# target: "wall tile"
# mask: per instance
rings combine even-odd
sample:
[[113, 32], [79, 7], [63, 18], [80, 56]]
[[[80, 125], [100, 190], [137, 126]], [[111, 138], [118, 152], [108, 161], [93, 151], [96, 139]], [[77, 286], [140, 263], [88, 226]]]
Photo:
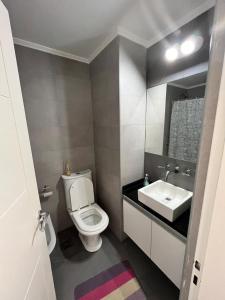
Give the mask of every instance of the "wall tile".
[[122, 203], [121, 186], [121, 182], [120, 177], [111, 174], [105, 173], [104, 169], [96, 167], [97, 181], [97, 190], [98, 200], [100, 204], [105, 210], [109, 216], [110, 222], [110, 227], [113, 228], [115, 234], [120, 240], [122, 237]]
[[143, 91], [146, 91], [146, 50], [144, 47], [134, 43], [131, 41], [120, 36], [120, 53], [119, 51], [120, 59], [120, 91], [122, 90], [123, 95], [130, 96], [143, 97]]
[[64, 193], [64, 188], [63, 183], [61, 177], [57, 176], [51, 176], [49, 177], [44, 174], [43, 175], [40, 179], [38, 179], [40, 188], [44, 186], [45, 184], [50, 186], [50, 187], [53, 192], [53, 196], [47, 199], [41, 198], [40, 198], [42, 209], [50, 213], [53, 224], [56, 231], [60, 231], [62, 229], [60, 228], [65, 228], [69, 227], [73, 225], [72, 221], [69, 216], [66, 207], [66, 205]]
[[[176, 166], [178, 165], [180, 168], [180, 173], [178, 174], [171, 174], [169, 177], [168, 181], [171, 183], [181, 187], [188, 190], [193, 191], [194, 187], [195, 176], [196, 164], [189, 162], [178, 160], [164, 156], [149, 153], [145, 153], [145, 173], [149, 173], [150, 179], [154, 181], [160, 179], [164, 176], [164, 170], [158, 168], [159, 165], [164, 166], [169, 163], [171, 165], [171, 169]], [[186, 176], [182, 175], [182, 171], [183, 172], [188, 168], [192, 170], [192, 175], [190, 176]]]
[[56, 230], [60, 231], [73, 224], [72, 223], [66, 210], [66, 205], [64, 191], [61, 176], [64, 170], [65, 161], [69, 159], [72, 170], [77, 171], [89, 168], [93, 171], [93, 176], [95, 179], [94, 147], [93, 136], [93, 122], [89, 65], [71, 60], [51, 55], [35, 50], [19, 46], [16, 46], [16, 51], [27, 120], [36, 175], [39, 188], [46, 184], [50, 185], [54, 192], [54, 196], [47, 201], [42, 202], [42, 208], [50, 211]]
[[143, 125], [138, 125], [134, 124], [136, 125], [127, 125], [121, 126], [121, 130], [122, 138], [124, 138], [123, 148], [126, 154], [132, 152], [132, 150], [141, 149], [143, 150], [144, 149], [145, 141], [145, 126]]
[[111, 174], [117, 176], [120, 174], [120, 154], [119, 149], [117, 149], [115, 150], [103, 147], [95, 147], [95, 158], [96, 166], [98, 166], [102, 171], [104, 168], [104, 173]]
[[143, 89], [142, 94], [142, 96], [138, 96], [130, 95], [128, 96], [122, 93], [121, 89], [120, 96], [120, 107], [121, 125], [145, 125], [146, 102], [146, 93], [145, 89]]
[[120, 126], [119, 103], [119, 55], [118, 38], [116, 38], [97, 56], [91, 64], [92, 97], [93, 105], [94, 127], [94, 141], [95, 149], [96, 171], [96, 181], [97, 197], [100, 204], [109, 216], [110, 222], [110, 227], [114, 233], [118, 238], [122, 238], [122, 206], [121, 193], [120, 170]]
[[105, 101], [104, 104], [99, 101], [95, 101], [93, 98], [93, 106], [94, 122], [96, 126], [118, 126], [119, 124], [119, 102], [114, 98], [110, 98], [110, 101]]
[[120, 144], [120, 130], [119, 126], [98, 126], [98, 124], [95, 124], [94, 132], [95, 138], [95, 147], [101, 147], [108, 148], [114, 150], [119, 150]]
[[121, 148], [121, 175], [122, 185], [124, 185], [141, 178], [144, 174], [144, 158], [145, 136], [145, 124], [146, 102], [146, 50], [145, 48], [130, 41], [124, 38], [120, 37], [120, 74], [119, 72], [120, 80], [120, 104]]

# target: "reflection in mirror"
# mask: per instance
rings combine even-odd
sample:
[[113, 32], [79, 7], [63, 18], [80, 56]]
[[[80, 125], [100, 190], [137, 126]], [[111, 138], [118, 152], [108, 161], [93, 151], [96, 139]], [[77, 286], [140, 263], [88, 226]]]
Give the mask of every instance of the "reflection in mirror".
[[147, 91], [146, 127], [146, 137], [145, 152], [167, 156], [176, 159], [196, 163], [197, 161], [198, 151], [201, 132], [204, 104], [205, 87], [207, 74], [206, 69], [205, 71], [185, 77], [181, 78], [177, 80], [149, 88]]

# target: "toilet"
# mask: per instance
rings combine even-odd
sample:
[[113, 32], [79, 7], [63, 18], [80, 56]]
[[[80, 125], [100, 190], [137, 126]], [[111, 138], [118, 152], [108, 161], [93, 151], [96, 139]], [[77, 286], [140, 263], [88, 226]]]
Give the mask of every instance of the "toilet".
[[67, 209], [70, 216], [73, 222], [79, 233], [79, 236], [83, 245], [87, 251], [92, 252], [99, 250], [102, 244], [102, 240], [100, 235], [107, 227], [109, 223], [109, 218], [105, 211], [95, 202], [94, 195], [91, 170], [86, 170], [76, 173], [72, 173], [71, 176], [62, 175], [64, 183], [65, 192]]

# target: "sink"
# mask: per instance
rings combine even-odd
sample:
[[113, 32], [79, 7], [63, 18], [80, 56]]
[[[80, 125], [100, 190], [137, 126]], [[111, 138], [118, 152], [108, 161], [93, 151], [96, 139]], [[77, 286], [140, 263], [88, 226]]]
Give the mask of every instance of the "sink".
[[191, 200], [193, 193], [187, 190], [181, 188], [169, 183], [165, 182], [161, 180], [155, 182], [138, 190], [138, 200], [171, 222], [175, 220], [184, 212], [189, 208], [191, 204]]

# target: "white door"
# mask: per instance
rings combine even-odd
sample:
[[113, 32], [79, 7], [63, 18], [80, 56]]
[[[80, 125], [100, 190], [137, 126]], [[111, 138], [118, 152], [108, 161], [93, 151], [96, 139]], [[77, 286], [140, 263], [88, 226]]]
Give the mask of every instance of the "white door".
[[224, 232], [225, 228], [225, 168], [225, 148], [224, 146], [223, 160], [222, 158], [221, 170], [216, 193], [214, 206], [211, 224], [209, 233], [208, 238], [208, 242], [206, 250], [205, 258], [202, 270], [201, 281], [200, 280], [198, 300], [211, 299], [225, 299], [225, 290], [224, 286], [225, 278], [225, 236]]
[[[218, 179], [215, 194], [210, 200], [210, 197], [206, 197], [203, 207], [202, 217], [199, 232], [195, 257], [200, 263], [200, 270], [193, 269], [192, 277], [196, 276], [198, 280], [197, 284], [191, 283], [189, 296], [189, 300], [221, 299], [225, 299], [225, 290], [224, 286], [225, 274], [225, 236], [224, 232], [225, 228], [225, 156], [225, 143], [224, 139], [225, 133], [225, 69], [224, 67], [223, 86], [223, 102], [219, 108], [223, 110], [220, 113], [221, 117], [223, 114], [223, 120], [220, 120], [221, 126], [223, 123], [223, 134], [222, 140], [224, 144]], [[209, 172], [211, 173], [213, 167], [212, 164], [209, 168]], [[216, 155], [216, 149], [213, 149], [214, 155]], [[215, 175], [217, 178], [217, 172]], [[213, 163], [212, 159], [211, 163]]]
[[[224, 286], [225, 278], [225, 195], [225, 53], [223, 53], [222, 71], [216, 115], [213, 136], [205, 188], [203, 204], [199, 229], [195, 255], [194, 261], [198, 261], [199, 265], [193, 267], [191, 285], [190, 284], [189, 300], [193, 300], [216, 299], [221, 300], [225, 299], [225, 290]], [[219, 2], [220, 6], [220, 13], [223, 12], [221, 24], [216, 29], [223, 37], [223, 44], [220, 40], [220, 48], [224, 43], [224, 32], [225, 26], [224, 22], [225, 0]]]
[[38, 213], [40, 209], [40, 205], [30, 145], [19, 79], [8, 12], [0, 0], [0, 299], [5, 300], [20, 300], [24, 299], [35, 300], [56, 300], [49, 257], [47, 251], [45, 233], [37, 230], [38, 222]]
[[[195, 256], [195, 261], [200, 261], [200, 270], [193, 267], [191, 287], [190, 287], [189, 300], [220, 299], [225, 299], [225, 291], [224, 287], [225, 273], [225, 199], [225, 65], [224, 63], [219, 98], [216, 119], [213, 139], [207, 178], [201, 219]], [[193, 282], [194, 277], [199, 281]]]

